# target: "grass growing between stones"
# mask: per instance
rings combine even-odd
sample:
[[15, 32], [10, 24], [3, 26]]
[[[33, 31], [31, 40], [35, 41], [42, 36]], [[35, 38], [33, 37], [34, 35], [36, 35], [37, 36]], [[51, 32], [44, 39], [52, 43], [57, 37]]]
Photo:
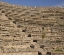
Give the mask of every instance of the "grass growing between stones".
[[42, 34], [42, 38], [45, 38], [45, 34]]
[[61, 49], [57, 49], [54, 51], [61, 52], [63, 51]]

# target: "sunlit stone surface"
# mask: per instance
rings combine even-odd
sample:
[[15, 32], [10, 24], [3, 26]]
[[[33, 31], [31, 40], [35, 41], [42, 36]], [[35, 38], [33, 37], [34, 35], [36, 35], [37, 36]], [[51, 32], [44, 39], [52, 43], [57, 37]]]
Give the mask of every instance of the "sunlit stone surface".
[[4, 2], [0, 2], [0, 55], [64, 55], [64, 8], [62, 7], [36, 7], [24, 6], [12, 5]]

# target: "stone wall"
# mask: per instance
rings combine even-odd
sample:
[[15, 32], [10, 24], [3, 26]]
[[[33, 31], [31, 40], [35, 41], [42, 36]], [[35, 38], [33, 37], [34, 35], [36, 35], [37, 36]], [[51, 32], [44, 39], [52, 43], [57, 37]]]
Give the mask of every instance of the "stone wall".
[[0, 51], [1, 55], [27, 55], [25, 54], [30, 55], [64, 55], [64, 8], [62, 7], [34, 7], [26, 6], [12, 5], [4, 2], [0, 2]]

